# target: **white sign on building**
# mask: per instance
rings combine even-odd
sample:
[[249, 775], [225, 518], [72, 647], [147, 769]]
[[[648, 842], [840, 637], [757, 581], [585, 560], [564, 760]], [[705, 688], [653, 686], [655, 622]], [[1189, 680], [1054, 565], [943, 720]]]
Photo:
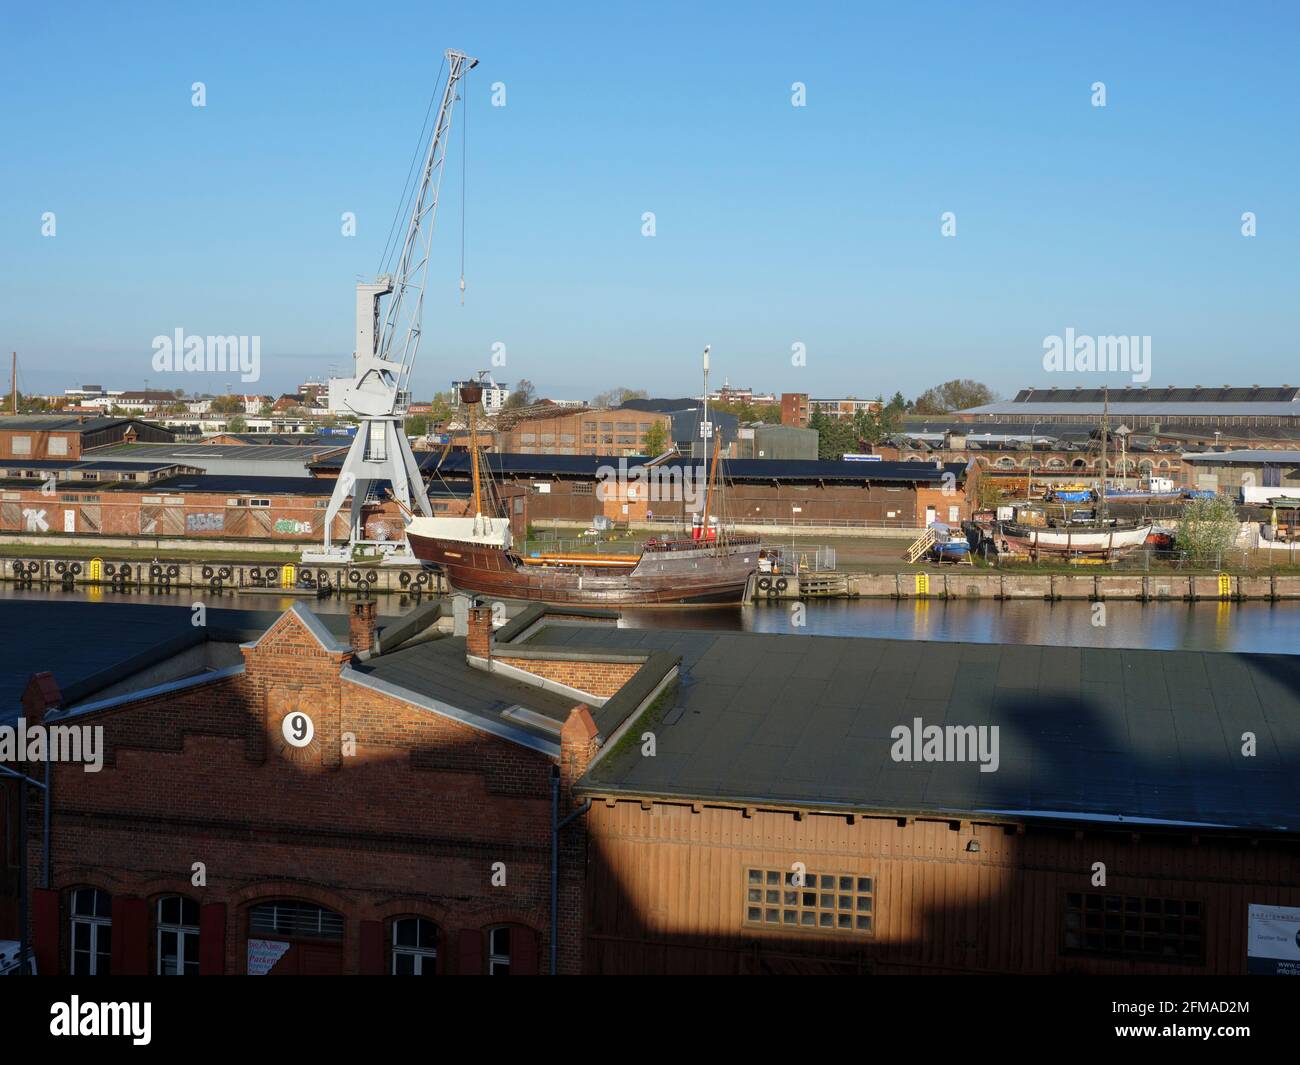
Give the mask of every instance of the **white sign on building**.
[[1252, 974], [1271, 975], [1300, 975], [1300, 908], [1283, 906], [1248, 904], [1247, 971]]

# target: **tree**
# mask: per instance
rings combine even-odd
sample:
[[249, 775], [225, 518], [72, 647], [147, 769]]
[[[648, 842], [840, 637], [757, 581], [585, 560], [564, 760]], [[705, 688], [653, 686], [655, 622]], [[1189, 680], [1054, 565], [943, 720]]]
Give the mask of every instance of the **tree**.
[[663, 422], [656, 421], [644, 435], [644, 453], [650, 456], [657, 456], [666, 451], [669, 443], [667, 430]]
[[429, 418], [423, 415], [414, 415], [407, 418], [404, 423], [404, 430], [407, 436], [423, 436], [427, 434], [429, 423]]
[[920, 414], [942, 414], [990, 403], [996, 399], [995, 393], [984, 384], [968, 379], [954, 379], [928, 390], [920, 395], [913, 405], [914, 412]]
[[214, 398], [210, 405], [210, 411], [215, 414], [236, 414], [243, 413], [244, 405], [242, 397], [228, 394]]
[[248, 428], [245, 418], [241, 415], [235, 415], [227, 420], [227, 432], [234, 433], [242, 433], [247, 432]]
[[1221, 554], [1233, 546], [1239, 533], [1240, 525], [1235, 504], [1226, 498], [1218, 497], [1211, 499], [1192, 499], [1184, 505], [1177, 527], [1177, 543], [1185, 558], [1195, 562], [1219, 564]]
[[530, 405], [535, 399], [535, 388], [529, 379], [519, 379], [516, 388], [512, 391], [503, 404], [503, 410], [512, 410]]
[[824, 460], [840, 460], [844, 453], [856, 451], [859, 446], [858, 436], [850, 422], [830, 417], [820, 410], [814, 413], [810, 419], [810, 427], [818, 431], [818, 458]]
[[591, 405], [596, 408], [617, 408], [630, 400], [648, 398], [648, 393], [643, 390], [636, 390], [623, 387], [617, 387], [596, 395], [592, 400]]
[[861, 440], [873, 445], [878, 444], [898, 431], [901, 421], [901, 412], [891, 404], [885, 405], [881, 396], [877, 401], [880, 405], [879, 409], [858, 410], [855, 414], [852, 422], [855, 435]]

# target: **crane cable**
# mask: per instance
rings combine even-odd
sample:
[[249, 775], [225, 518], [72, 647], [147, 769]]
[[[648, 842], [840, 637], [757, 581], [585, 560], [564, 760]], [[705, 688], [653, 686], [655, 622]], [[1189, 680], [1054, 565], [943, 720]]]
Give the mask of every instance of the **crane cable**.
[[438, 98], [442, 75], [442, 71], [447, 63], [444, 57], [428, 104], [415, 150], [394, 216], [381, 258], [379, 273], [385, 272], [393, 254], [398, 250], [394, 240], [398, 222], [405, 213], [406, 205], [415, 191], [412, 180], [417, 163], [425, 154], [424, 147], [426, 139], [426, 132], [435, 102]]
[[464, 77], [464, 91], [462, 97], [462, 178], [461, 227], [461, 266], [460, 286], [462, 307], [464, 304], [465, 282], [466, 213], [467, 209], [467, 140], [468, 118], [468, 81], [469, 71], [467, 70]]

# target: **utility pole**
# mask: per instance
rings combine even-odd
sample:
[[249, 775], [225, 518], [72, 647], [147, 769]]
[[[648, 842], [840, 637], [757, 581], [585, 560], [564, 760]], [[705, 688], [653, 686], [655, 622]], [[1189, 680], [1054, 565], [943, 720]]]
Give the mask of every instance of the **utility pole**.
[[11, 384], [11, 388], [13, 411], [14, 416], [19, 413], [19, 400], [16, 375], [17, 365], [17, 356], [16, 351], [12, 353]]

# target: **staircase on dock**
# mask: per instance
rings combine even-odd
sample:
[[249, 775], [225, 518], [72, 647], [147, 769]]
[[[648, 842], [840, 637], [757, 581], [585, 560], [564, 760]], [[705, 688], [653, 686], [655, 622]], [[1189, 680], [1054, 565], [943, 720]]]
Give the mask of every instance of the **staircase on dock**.
[[913, 564], [927, 552], [936, 543], [937, 535], [936, 530], [930, 526], [918, 539], [911, 544], [907, 551], [906, 557], [908, 564]]

